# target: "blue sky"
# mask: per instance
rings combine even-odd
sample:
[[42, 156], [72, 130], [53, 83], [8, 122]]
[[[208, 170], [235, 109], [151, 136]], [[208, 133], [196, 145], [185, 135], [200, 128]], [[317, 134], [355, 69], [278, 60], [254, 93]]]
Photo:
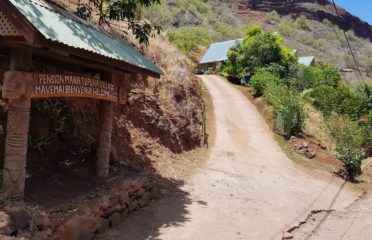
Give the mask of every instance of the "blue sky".
[[345, 9], [354, 15], [358, 16], [358, 17], [372, 25], [372, 0], [335, 0], [335, 3], [339, 6]]

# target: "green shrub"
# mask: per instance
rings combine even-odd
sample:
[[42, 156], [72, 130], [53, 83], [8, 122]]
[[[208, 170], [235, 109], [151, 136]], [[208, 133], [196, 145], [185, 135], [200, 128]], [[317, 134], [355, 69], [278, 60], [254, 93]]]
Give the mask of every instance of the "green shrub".
[[329, 133], [335, 141], [337, 146], [336, 150], [336, 154], [337, 158], [343, 162], [346, 169], [348, 173], [348, 176], [352, 179], [361, 172], [360, 165], [361, 167], [361, 162], [365, 155], [363, 148], [366, 142], [366, 135], [365, 128], [361, 126], [356, 122], [351, 120], [347, 117], [334, 114], [327, 118], [327, 129]]
[[328, 116], [333, 112], [340, 114], [345, 115], [355, 120], [359, 119], [359, 117], [368, 113], [368, 98], [364, 97], [357, 94], [349, 88], [345, 86], [340, 86], [335, 88], [330, 86], [324, 85], [320, 85], [308, 93], [306, 97], [312, 104], [326, 116]]
[[302, 15], [298, 17], [295, 22], [298, 28], [304, 30], [310, 30], [310, 25], [307, 18], [304, 16]]
[[354, 31], [351, 29], [347, 31], [346, 34], [349, 40], [352, 41], [356, 41], [358, 40], [357, 36], [356, 36]]
[[276, 76], [264, 70], [259, 70], [252, 78], [250, 82], [250, 86], [252, 87], [252, 92], [255, 97], [259, 97], [263, 95], [268, 85], [272, 83], [273, 84], [280, 84], [280, 79]]
[[294, 71], [298, 71], [297, 78], [296, 86], [299, 91], [302, 91], [308, 89], [317, 87], [321, 85], [326, 85], [332, 87], [337, 87], [341, 80], [341, 76], [338, 70], [334, 66], [322, 63], [320, 63], [315, 66], [305, 66], [301, 65], [297, 67], [298, 68]]
[[301, 100], [301, 96], [297, 93], [292, 91], [286, 86], [273, 82], [269, 82], [266, 87], [265, 96], [266, 101], [274, 107], [276, 115], [276, 128], [282, 131], [285, 137], [288, 139], [293, 135], [299, 133], [303, 127], [304, 119], [304, 114], [303, 105]]
[[240, 48], [238, 47], [233, 47], [229, 50], [228, 55], [228, 59], [222, 63], [221, 70], [231, 76], [239, 78], [243, 77], [244, 71], [244, 70], [240, 64], [239, 65], [240, 52]]
[[279, 21], [280, 17], [280, 16], [275, 10], [273, 11], [272, 11], [268, 13], [265, 14], [265, 21], [269, 23], [273, 22], [272, 21], [276, 22]]
[[336, 157], [343, 163], [348, 175], [349, 179], [354, 180], [356, 176], [361, 174], [361, 165], [363, 158], [364, 160], [365, 153], [363, 150], [359, 149], [353, 149], [341, 147], [336, 148]]
[[367, 61], [366, 59], [364, 64], [366, 69], [366, 70], [368, 73], [372, 73], [372, 57], [368, 58]]
[[283, 18], [281, 18], [278, 25], [278, 31], [282, 34], [288, 36], [290, 36], [293, 32], [294, 31], [293, 27], [293, 23], [291, 18], [285, 17]]
[[172, 43], [180, 50], [185, 53], [194, 52], [200, 52], [199, 46], [203, 46], [205, 47], [209, 46], [213, 42], [221, 40], [221, 35], [210, 31], [209, 29], [201, 27], [183, 27], [168, 33], [168, 37], [171, 43]]
[[353, 149], [361, 148], [365, 141], [365, 136], [364, 129], [356, 122], [345, 116], [341, 116], [337, 114], [333, 114], [327, 118], [327, 131], [332, 137], [335, 141], [337, 146], [339, 147]]
[[318, 39], [313, 42], [313, 47], [316, 49], [320, 50], [324, 50], [325, 45], [326, 47], [327, 42], [323, 39]]

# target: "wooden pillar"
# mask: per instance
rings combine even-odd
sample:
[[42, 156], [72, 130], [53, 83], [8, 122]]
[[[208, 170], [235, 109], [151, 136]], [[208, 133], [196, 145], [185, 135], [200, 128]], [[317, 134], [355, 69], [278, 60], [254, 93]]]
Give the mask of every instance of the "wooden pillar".
[[[14, 199], [23, 198], [24, 194], [26, 168], [27, 148], [30, 113], [31, 99], [21, 99], [10, 99], [8, 103], [8, 110], [6, 134], [5, 153], [4, 162], [3, 185], [4, 188], [8, 197]], [[10, 70], [19, 71], [30, 71], [32, 67], [32, 54], [30, 51], [23, 49], [12, 49], [11, 51]]]
[[[96, 173], [98, 177], [108, 177], [109, 171], [109, 162], [111, 147], [111, 140], [113, 124], [113, 103], [111, 102], [101, 100], [99, 107], [99, 145], [97, 151]], [[111, 73], [102, 73], [102, 79], [110, 82], [112, 81], [112, 77]]]

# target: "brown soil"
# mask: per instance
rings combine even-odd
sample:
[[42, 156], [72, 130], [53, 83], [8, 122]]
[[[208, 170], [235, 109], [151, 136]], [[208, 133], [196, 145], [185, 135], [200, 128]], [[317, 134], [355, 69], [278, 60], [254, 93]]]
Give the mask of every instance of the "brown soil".
[[254, 106], [244, 96], [225, 81], [215, 76], [201, 76], [210, 91], [215, 108], [214, 114], [216, 125], [216, 138], [207, 162], [195, 171], [185, 183], [180, 191], [175, 191], [167, 197], [138, 213], [133, 215], [119, 226], [98, 239], [122, 240], [167, 239], [211, 239], [215, 240], [230, 239], [281, 239], [286, 230], [304, 219], [312, 210], [323, 209], [329, 210], [336, 209], [343, 209], [351, 204], [359, 195], [349, 188], [347, 183], [325, 172], [315, 172], [309, 173], [302, 168], [295, 165], [282, 151], [273, 137], [272, 133]]
[[343, 167], [342, 163], [323, 146], [323, 145], [313, 138], [305, 135], [306, 136], [299, 136], [295, 138], [292, 138], [289, 142], [290, 146], [294, 149], [296, 145], [302, 144], [304, 143], [308, 145], [309, 150], [310, 150], [315, 153], [315, 157], [308, 160], [310, 161], [314, 161], [320, 164], [322, 164], [326, 165], [332, 169], [336, 172], [337, 172], [343, 169]]

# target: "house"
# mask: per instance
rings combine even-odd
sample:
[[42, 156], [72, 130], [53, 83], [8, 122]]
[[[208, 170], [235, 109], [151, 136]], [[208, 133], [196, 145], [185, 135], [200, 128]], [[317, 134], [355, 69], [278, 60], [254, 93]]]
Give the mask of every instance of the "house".
[[299, 57], [298, 62], [298, 64], [301, 64], [307, 66], [312, 66], [316, 63], [315, 58], [314, 56], [307, 56], [303, 57]]
[[239, 45], [242, 44], [243, 39], [236, 39], [238, 40], [233, 40], [222, 42], [211, 44], [207, 51], [199, 63], [199, 68], [201, 68], [205, 69], [209, 67], [216, 67], [224, 61], [228, 59], [227, 55], [229, 51], [231, 48]]

